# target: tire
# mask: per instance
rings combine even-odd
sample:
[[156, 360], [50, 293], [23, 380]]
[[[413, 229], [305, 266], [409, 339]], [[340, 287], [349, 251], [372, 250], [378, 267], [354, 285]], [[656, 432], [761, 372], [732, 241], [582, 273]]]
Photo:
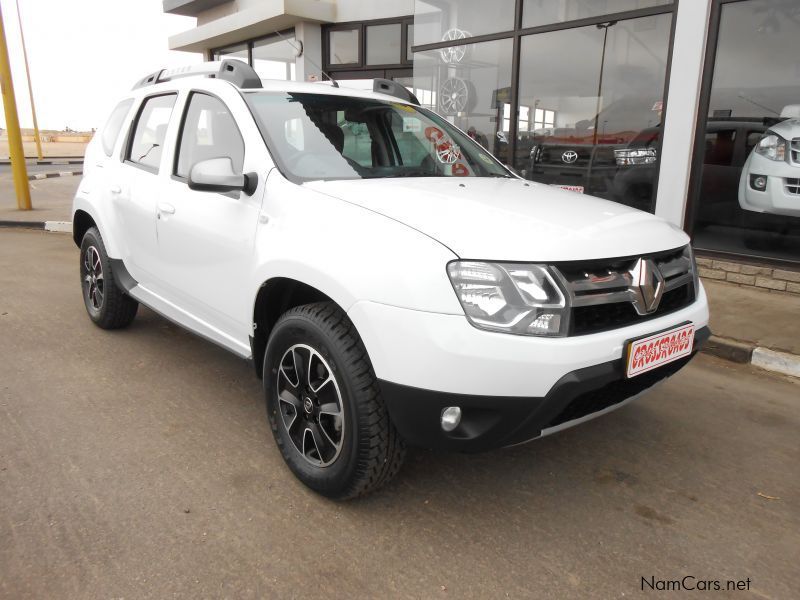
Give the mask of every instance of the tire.
[[135, 318], [138, 308], [138, 302], [126, 294], [117, 286], [115, 276], [101, 236], [96, 227], [92, 227], [85, 233], [81, 243], [80, 260], [80, 276], [83, 301], [90, 319], [102, 329], [117, 329], [127, 327]]
[[381, 397], [379, 387], [365, 348], [353, 325], [343, 311], [329, 301], [295, 307], [282, 315], [272, 330], [264, 357], [264, 390], [269, 421], [278, 447], [286, 463], [298, 479], [314, 491], [333, 499], [349, 499], [371, 492], [390, 480], [399, 471], [405, 456], [405, 444], [392, 423]]

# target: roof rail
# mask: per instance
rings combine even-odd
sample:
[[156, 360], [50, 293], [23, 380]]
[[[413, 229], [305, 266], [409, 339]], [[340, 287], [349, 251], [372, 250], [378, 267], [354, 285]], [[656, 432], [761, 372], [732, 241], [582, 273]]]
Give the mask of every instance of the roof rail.
[[133, 88], [135, 89], [184, 77], [197, 76], [207, 76], [228, 81], [240, 88], [245, 89], [261, 88], [262, 86], [260, 78], [252, 67], [243, 61], [234, 59], [225, 59], [227, 60], [206, 62], [200, 64], [170, 69], [163, 69], [148, 75], [136, 83]]
[[395, 81], [379, 78], [375, 78], [373, 85], [373, 91], [379, 93], [390, 95], [419, 106], [420, 103], [416, 96], [404, 86]]

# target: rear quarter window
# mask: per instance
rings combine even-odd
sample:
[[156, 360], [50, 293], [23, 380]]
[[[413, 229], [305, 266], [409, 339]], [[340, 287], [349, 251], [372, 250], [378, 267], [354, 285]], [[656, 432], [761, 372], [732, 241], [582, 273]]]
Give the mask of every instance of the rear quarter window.
[[115, 107], [103, 128], [101, 136], [101, 142], [104, 153], [108, 156], [111, 156], [117, 139], [122, 128], [123, 123], [133, 103], [133, 99], [127, 99], [122, 101]]

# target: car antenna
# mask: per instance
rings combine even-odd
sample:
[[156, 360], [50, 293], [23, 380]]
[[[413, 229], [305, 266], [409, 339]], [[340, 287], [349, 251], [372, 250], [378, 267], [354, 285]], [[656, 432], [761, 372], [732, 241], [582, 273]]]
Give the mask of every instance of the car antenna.
[[[333, 87], [339, 88], [339, 84], [330, 74], [326, 72], [314, 61], [309, 57], [304, 57], [310, 64], [316, 68], [326, 77], [332, 82]], [[291, 41], [282, 35], [279, 31], [275, 30], [273, 33], [283, 40], [292, 45], [298, 53], [297, 57], [302, 56], [304, 52], [304, 48], [301, 40], [299, 47]]]

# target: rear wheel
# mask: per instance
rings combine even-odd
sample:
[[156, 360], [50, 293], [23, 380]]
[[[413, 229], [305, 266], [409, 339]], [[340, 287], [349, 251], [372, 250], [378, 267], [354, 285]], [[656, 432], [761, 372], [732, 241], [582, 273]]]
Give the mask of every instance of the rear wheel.
[[286, 312], [274, 327], [267, 346], [264, 362], [264, 388], [269, 419], [275, 440], [288, 466], [303, 483], [320, 494], [337, 499], [352, 498], [374, 490], [392, 478], [399, 470], [405, 455], [405, 445], [391, 422], [385, 407], [366, 351], [354, 327], [343, 311], [329, 301], [301, 306]]
[[127, 327], [134, 320], [138, 307], [138, 302], [123, 292], [116, 284], [115, 276], [102, 239], [97, 228], [92, 227], [85, 234], [81, 242], [80, 274], [83, 299], [89, 317], [95, 324], [104, 329], [115, 329]]

